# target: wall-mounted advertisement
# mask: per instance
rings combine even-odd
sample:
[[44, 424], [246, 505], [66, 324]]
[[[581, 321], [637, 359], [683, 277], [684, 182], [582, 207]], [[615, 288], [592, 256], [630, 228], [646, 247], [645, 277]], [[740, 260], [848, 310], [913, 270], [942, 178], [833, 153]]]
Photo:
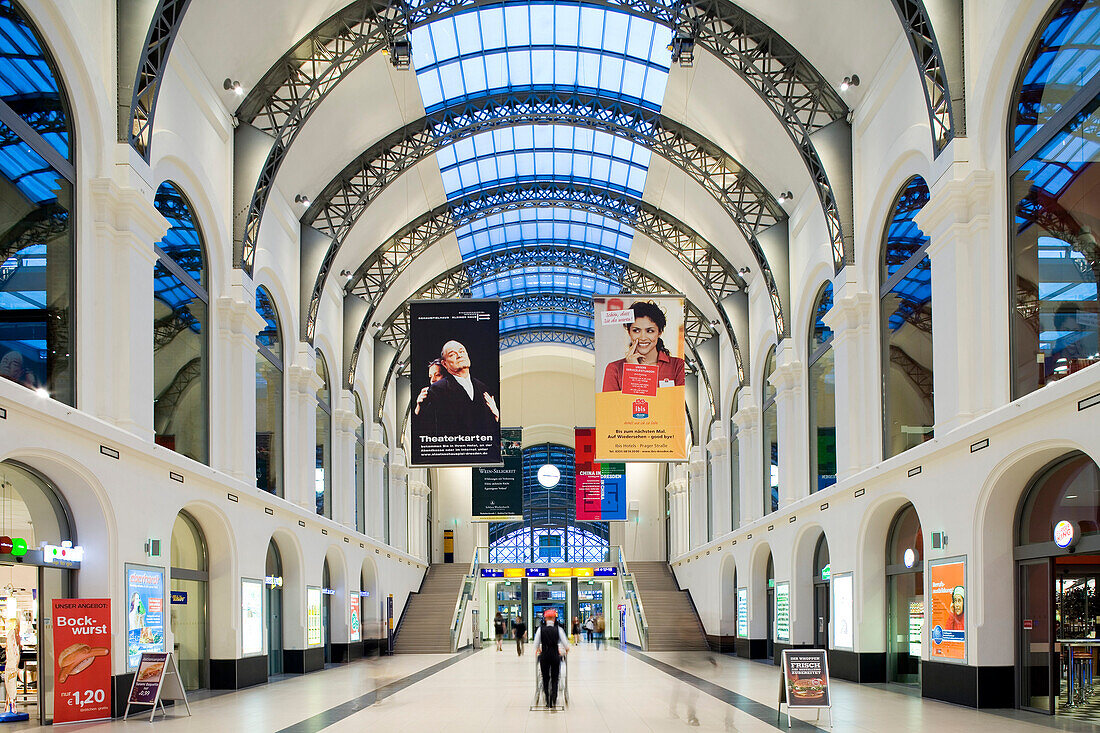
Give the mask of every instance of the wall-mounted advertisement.
[[361, 640], [362, 623], [361, 610], [361, 597], [357, 594], [353, 594], [349, 596], [349, 637], [351, 642], [357, 642]]
[[775, 588], [775, 641], [785, 643], [790, 642], [790, 583], [785, 581], [776, 583]]
[[307, 646], [316, 646], [322, 644], [321, 613], [321, 603], [322, 595], [320, 587], [308, 586], [306, 593], [307, 637]]
[[165, 570], [159, 567], [125, 564], [125, 584], [128, 601], [127, 618], [127, 668], [133, 670], [137, 668], [143, 652], [165, 652], [165, 627], [164, 612], [165, 590]]
[[596, 425], [595, 461], [685, 461], [686, 453], [684, 297], [680, 296], [619, 296], [594, 296], [596, 385], [595, 406]]
[[931, 607], [930, 657], [947, 661], [966, 662], [966, 632], [965, 615], [966, 593], [966, 557], [958, 557], [929, 562], [930, 603]]
[[472, 522], [523, 521], [522, 428], [503, 428], [501, 432], [501, 452], [503, 465], [490, 467], [476, 466], [472, 468]]
[[575, 428], [576, 519], [586, 521], [625, 521], [627, 517], [626, 482], [626, 467], [624, 462], [595, 462], [595, 428]]
[[737, 610], [736, 614], [737, 620], [737, 636], [741, 638], [748, 638], [748, 588], [739, 588], [737, 591]]
[[499, 345], [499, 300], [459, 300], [415, 301], [409, 304], [410, 366], [412, 387], [411, 466], [501, 465]]
[[832, 591], [832, 615], [831, 626], [833, 637], [833, 648], [850, 650], [854, 648], [853, 597], [853, 576], [851, 572], [833, 574], [831, 579]]
[[264, 618], [263, 608], [264, 586], [263, 581], [252, 579], [241, 579], [242, 637], [242, 653], [246, 656], [262, 654], [264, 650], [263, 638]]

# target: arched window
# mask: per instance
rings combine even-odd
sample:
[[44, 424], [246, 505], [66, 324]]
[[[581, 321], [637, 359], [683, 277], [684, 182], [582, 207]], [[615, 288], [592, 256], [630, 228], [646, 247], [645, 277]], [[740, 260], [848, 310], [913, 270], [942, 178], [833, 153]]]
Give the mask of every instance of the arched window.
[[770, 349], [766, 362], [762, 382], [763, 390], [762, 415], [763, 457], [763, 515], [778, 511], [779, 505], [779, 444], [778, 419], [776, 401], [776, 389], [769, 381], [770, 376], [774, 373], [776, 366], [775, 346]]
[[893, 203], [891, 218], [884, 234], [881, 263], [881, 320], [883, 363], [884, 458], [892, 457], [933, 437], [932, 287], [930, 259], [926, 252], [929, 240], [912, 219], [930, 199], [928, 187], [922, 177], [914, 176], [904, 186]]
[[171, 538], [171, 588], [173, 592], [186, 594], [189, 602], [172, 606], [170, 617], [180, 675], [187, 691], [209, 687], [209, 600], [208, 596], [209, 570], [207, 547], [203, 532], [193, 516], [182, 510], [176, 517]]
[[[740, 449], [738, 437], [738, 429], [735, 421], [732, 416], [730, 420], [729, 439], [730, 469], [730, 489], [731, 531], [736, 530], [740, 524], [740, 506], [741, 502], [740, 481]], [[731, 414], [737, 413], [740, 387], [737, 388], [732, 401]]]
[[362, 533], [366, 533], [365, 516], [365, 474], [366, 470], [365, 457], [365, 420], [362, 402], [358, 393], [353, 391], [357, 419], [355, 433], [356, 442], [355, 451], [355, 509], [356, 515], [355, 520], [357, 530]]
[[1086, 454], [1075, 452], [1048, 466], [1035, 477], [1021, 505], [1017, 543], [1019, 546], [1053, 542], [1055, 524], [1064, 520], [1074, 524], [1082, 543], [1078, 550], [1085, 552], [1095, 552], [1100, 545], [1100, 486], [1100, 467]]
[[74, 234], [72, 224], [76, 175], [73, 159], [73, 138], [69, 107], [59, 76], [40, 37], [17, 5], [9, 0], [0, 0], [0, 39], [4, 40], [0, 57], [0, 193], [0, 376], [29, 388], [46, 390], [53, 399], [75, 405], [75, 333], [73, 328], [74, 272]]
[[887, 641], [888, 682], [920, 685], [921, 647], [925, 616], [923, 534], [919, 518], [913, 504], [907, 504], [896, 513], [889, 532], [886, 550], [886, 570], [888, 590]]
[[208, 346], [207, 331], [209, 303], [203, 238], [189, 201], [174, 183], [166, 181], [159, 187], [154, 200], [155, 207], [169, 222], [169, 230], [155, 248], [158, 259], [154, 266], [154, 426], [157, 443], [202, 463], [208, 461]]
[[259, 287], [256, 291], [256, 309], [266, 324], [257, 337], [256, 374], [256, 475], [258, 488], [280, 496], [284, 495], [282, 479], [283, 469], [283, 347], [279, 326], [279, 319], [273, 300], [266, 289]]
[[1100, 187], [1091, 168], [1100, 158], [1094, 131], [1100, 118], [1100, 97], [1094, 83], [1100, 66], [1100, 3], [1095, 0], [1066, 0], [1053, 9], [1036, 37], [1022, 67], [1009, 134], [1010, 211], [1012, 307], [1011, 317], [1013, 398], [1018, 397], [1100, 361], [1098, 286], [1100, 279], [1100, 247], [1097, 243], [1100, 211], [1095, 204]]
[[809, 341], [809, 387], [808, 391], [810, 434], [811, 474], [811, 493], [825, 488], [835, 483], [837, 470], [836, 446], [835, 373], [833, 353], [831, 349], [833, 333], [824, 321], [824, 317], [831, 308], [833, 300], [832, 282], [828, 282], [820, 289], [814, 311], [814, 321]]
[[[606, 562], [609, 550], [609, 523], [605, 521], [576, 521], [575, 455], [574, 448], [553, 444], [526, 447], [523, 451], [523, 522], [495, 522], [489, 524], [490, 563], [520, 563], [531, 562], [564, 563]], [[559, 473], [558, 483], [547, 488], [538, 482], [538, 469], [547, 464], [555, 466]]]
[[813, 579], [814, 605], [814, 645], [820, 648], [826, 648], [830, 640], [829, 626], [831, 618], [830, 597], [830, 587], [831, 569], [829, 548], [826, 536], [822, 533], [815, 548], [813, 565], [814, 569]]
[[329, 381], [329, 373], [326, 362], [321, 352], [316, 350], [316, 370], [322, 381], [316, 393], [315, 479], [316, 514], [331, 518], [332, 507], [331, 492], [331, 428], [332, 414]]

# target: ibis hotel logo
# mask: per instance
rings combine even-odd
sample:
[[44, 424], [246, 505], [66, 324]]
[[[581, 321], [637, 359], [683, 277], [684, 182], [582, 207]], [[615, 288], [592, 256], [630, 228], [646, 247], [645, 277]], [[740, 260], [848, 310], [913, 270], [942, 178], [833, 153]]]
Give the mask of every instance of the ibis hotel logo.
[[643, 419], [649, 417], [649, 406], [647, 400], [639, 398], [639, 399], [634, 400], [632, 408], [632, 416], [636, 419]]

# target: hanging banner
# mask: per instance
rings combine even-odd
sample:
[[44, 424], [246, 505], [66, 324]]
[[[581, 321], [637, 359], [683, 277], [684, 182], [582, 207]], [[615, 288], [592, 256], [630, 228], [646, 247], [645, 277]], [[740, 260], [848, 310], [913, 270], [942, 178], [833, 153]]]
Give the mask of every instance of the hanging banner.
[[595, 428], [575, 428], [576, 519], [583, 521], [623, 521], [627, 519], [626, 482], [626, 465], [622, 462], [595, 462]]
[[501, 432], [501, 450], [503, 466], [486, 467], [476, 466], [472, 468], [472, 522], [523, 521], [522, 428], [503, 428]]
[[165, 652], [164, 626], [165, 572], [163, 568], [148, 566], [125, 564], [126, 590], [128, 600], [127, 619], [127, 669], [136, 669], [143, 652]]
[[361, 599], [358, 594], [354, 594], [349, 597], [349, 640], [352, 642], [357, 642], [361, 640]]
[[684, 335], [684, 298], [680, 296], [620, 296], [594, 296], [596, 385], [595, 405], [596, 427], [594, 460], [601, 461], [684, 461], [687, 457], [686, 441]]
[[53, 680], [54, 723], [83, 722], [110, 718], [112, 705], [111, 686], [111, 599], [53, 599], [52, 604], [54, 664]]
[[501, 465], [499, 346], [499, 300], [455, 299], [451, 300], [417, 301], [409, 303], [410, 370], [412, 391], [411, 448], [411, 466]]
[[928, 569], [930, 585], [931, 625], [931, 642], [930, 657], [938, 659], [966, 662], [965, 588], [966, 564], [965, 558], [954, 558], [929, 562]]

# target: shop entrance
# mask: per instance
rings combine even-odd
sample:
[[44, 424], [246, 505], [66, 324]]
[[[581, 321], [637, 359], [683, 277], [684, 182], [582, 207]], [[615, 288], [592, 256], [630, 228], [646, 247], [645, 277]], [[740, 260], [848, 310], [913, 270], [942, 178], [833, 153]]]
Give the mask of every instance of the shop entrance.
[[496, 583], [495, 604], [493, 615], [500, 613], [503, 618], [508, 621], [522, 616], [522, 580], [500, 582]]
[[[19, 660], [6, 661], [18, 669], [15, 686], [16, 710], [43, 724], [51, 723], [53, 716], [53, 638], [51, 620], [53, 599], [73, 598], [76, 571], [51, 567], [42, 567], [30, 561], [33, 551], [17, 560], [12, 554], [0, 554], [0, 643], [5, 645], [9, 632], [13, 630], [18, 638]], [[0, 534], [24, 540], [29, 548], [36, 548], [43, 542], [57, 545], [72, 540], [69, 516], [56, 491], [46, 479], [29, 467], [10, 461], [0, 462]], [[3, 690], [0, 694], [6, 702], [7, 691]]]
[[275, 540], [270, 540], [268, 548], [265, 569], [265, 584], [267, 599], [268, 673], [269, 677], [283, 673], [283, 648], [282, 603], [283, 572], [281, 558]]
[[815, 550], [814, 563], [813, 594], [814, 604], [814, 646], [821, 649], [827, 649], [829, 642], [830, 606], [830, 590], [829, 581], [831, 574], [828, 543], [823, 533], [818, 542]]
[[334, 593], [331, 584], [329, 565], [327, 558], [323, 565], [322, 588], [322, 613], [321, 622], [324, 646], [324, 662], [326, 665], [332, 662], [331, 636], [331, 615], [332, 597]]
[[767, 603], [767, 625], [766, 658], [774, 660], [775, 604], [775, 581], [773, 560], [769, 552], [766, 573]]
[[1094, 684], [1095, 675], [1100, 675], [1100, 470], [1092, 460], [1079, 452], [1059, 459], [1041, 471], [1032, 482], [1021, 504], [1015, 553], [1017, 564], [1017, 673], [1018, 705], [1023, 708], [1100, 723], [1100, 685]]
[[911, 504], [907, 504], [896, 514], [888, 536], [886, 564], [887, 599], [887, 679], [891, 682], [919, 687], [921, 683], [921, 646], [925, 614], [923, 538], [920, 521], [915, 509]]
[[209, 578], [207, 553], [205, 539], [196, 521], [187, 512], [179, 512], [173, 528], [171, 546], [171, 586], [170, 613], [175, 655], [185, 690], [189, 691], [208, 687], [209, 674], [208, 619], [207, 591]]
[[605, 602], [605, 582], [588, 580], [578, 580], [578, 602], [579, 620], [582, 625], [592, 616], [603, 616], [608, 628], [610, 629]]
[[528, 629], [534, 629], [541, 624], [544, 612], [550, 608], [555, 609], [562, 623], [567, 623], [568, 595], [568, 581], [546, 581], [542, 582], [533, 582], [531, 586], [532, 600], [532, 621]]

